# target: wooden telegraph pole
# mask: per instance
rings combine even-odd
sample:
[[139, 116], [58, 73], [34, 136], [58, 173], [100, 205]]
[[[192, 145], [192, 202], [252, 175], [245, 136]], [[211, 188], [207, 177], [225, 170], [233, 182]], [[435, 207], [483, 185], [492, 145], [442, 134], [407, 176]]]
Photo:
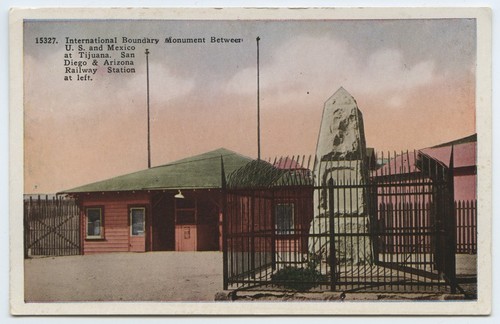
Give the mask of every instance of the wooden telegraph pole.
[[260, 133], [260, 76], [259, 55], [259, 45], [260, 37], [256, 37], [257, 47], [257, 130], [258, 160], [262, 159], [261, 158], [261, 154]]

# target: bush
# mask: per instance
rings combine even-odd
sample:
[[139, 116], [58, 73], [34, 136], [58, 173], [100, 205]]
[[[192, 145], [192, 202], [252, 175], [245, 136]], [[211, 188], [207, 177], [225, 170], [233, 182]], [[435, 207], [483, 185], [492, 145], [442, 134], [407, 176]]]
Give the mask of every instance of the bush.
[[286, 267], [276, 272], [276, 273], [271, 276], [271, 280], [274, 284], [285, 287], [285, 288], [300, 291], [305, 291], [317, 286], [319, 282], [328, 280], [326, 276], [321, 274], [320, 272], [312, 268], [306, 268]]

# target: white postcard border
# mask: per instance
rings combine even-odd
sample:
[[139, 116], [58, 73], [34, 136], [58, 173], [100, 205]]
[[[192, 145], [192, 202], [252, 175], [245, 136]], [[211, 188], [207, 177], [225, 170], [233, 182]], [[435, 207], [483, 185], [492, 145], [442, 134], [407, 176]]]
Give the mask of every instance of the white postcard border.
[[[125, 315], [130, 314], [202, 314], [206, 315], [225, 314], [240, 315], [244, 314], [261, 315], [267, 314], [282, 315], [317, 314], [378, 314], [424, 315], [439, 314], [444, 315], [489, 314], [491, 310], [491, 228], [492, 223], [491, 190], [491, 142], [491, 11], [487, 8], [354, 8], [258, 9], [212, 9], [208, 8], [184, 9], [127, 9], [121, 8], [109, 9], [97, 8], [59, 9], [44, 8], [40, 9], [13, 9], [10, 14], [10, 150], [10, 179], [10, 293], [11, 313], [15, 315], [36, 314], [40, 315], [89, 314]], [[478, 138], [478, 214], [488, 217], [478, 217], [478, 301], [400, 302], [347, 302], [343, 303], [307, 302], [296, 303], [258, 302], [247, 303], [229, 302], [197, 302], [175, 303], [138, 302], [130, 303], [100, 302], [78, 303], [24, 303], [24, 297], [22, 216], [23, 178], [23, 67], [23, 19], [257, 19], [338, 19], [457, 18], [462, 17], [477, 18], [477, 48], [476, 123]]]

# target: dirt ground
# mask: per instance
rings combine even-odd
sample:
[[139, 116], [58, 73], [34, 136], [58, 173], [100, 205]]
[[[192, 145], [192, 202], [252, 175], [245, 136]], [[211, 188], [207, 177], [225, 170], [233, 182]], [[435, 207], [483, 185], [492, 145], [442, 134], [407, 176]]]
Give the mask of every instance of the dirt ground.
[[116, 253], [95, 255], [39, 258], [25, 260], [25, 301], [30, 302], [71, 301], [213, 301], [216, 292], [222, 290], [222, 252], [150, 252], [148, 253]]
[[[214, 301], [215, 294], [223, 289], [222, 262], [222, 252], [149, 252], [147, 253], [118, 253], [78, 256], [36, 258], [25, 260], [25, 298], [27, 302], [74, 301]], [[475, 281], [469, 282], [468, 278], [476, 277], [476, 255], [457, 255], [457, 273], [459, 278], [466, 279], [460, 285], [470, 296], [475, 297], [476, 291]]]

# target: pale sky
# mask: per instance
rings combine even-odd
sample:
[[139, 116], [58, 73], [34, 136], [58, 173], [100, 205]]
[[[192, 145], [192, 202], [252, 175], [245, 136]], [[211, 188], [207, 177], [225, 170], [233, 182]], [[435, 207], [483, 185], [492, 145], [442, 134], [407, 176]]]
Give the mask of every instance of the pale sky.
[[[449, 19], [413, 20], [276, 21], [36, 21], [25, 24], [25, 107], [25, 193], [51, 193], [147, 168], [146, 71], [144, 49], [149, 48], [152, 166], [160, 165], [185, 157], [223, 147], [254, 158], [257, 154], [256, 130], [256, 37], [260, 35], [261, 141], [263, 158], [287, 155], [314, 154], [324, 103], [341, 85], [354, 96], [363, 115], [367, 145], [379, 151], [418, 149], [466, 136], [475, 132], [475, 103], [476, 27], [474, 19]], [[135, 74], [108, 74], [101, 67], [92, 82], [64, 82], [64, 36], [80, 38], [101, 37], [160, 38], [159, 45], [136, 45]], [[163, 39], [169, 37], [227, 37], [244, 38], [241, 44], [164, 44]], [[61, 42], [58, 46], [35, 45], [34, 38], [51, 34]]]

